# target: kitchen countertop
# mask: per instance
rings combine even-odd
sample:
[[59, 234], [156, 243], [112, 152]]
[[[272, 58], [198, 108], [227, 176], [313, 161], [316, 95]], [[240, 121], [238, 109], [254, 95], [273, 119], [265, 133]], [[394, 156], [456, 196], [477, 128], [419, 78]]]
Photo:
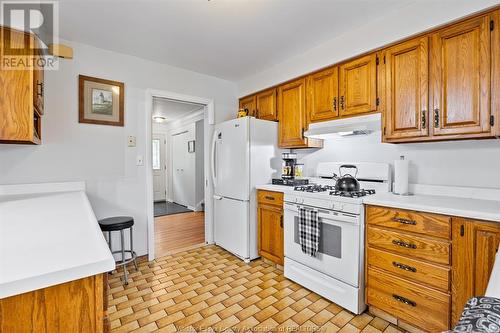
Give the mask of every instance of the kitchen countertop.
[[395, 195], [391, 193], [382, 193], [363, 198], [363, 203], [366, 204], [428, 212], [461, 217], [491, 221], [500, 222], [500, 201], [447, 196], [435, 195], [425, 195], [419, 194], [408, 196]]
[[0, 298], [7, 297], [110, 271], [115, 268], [115, 262], [102, 233], [87, 197], [83, 190], [68, 192], [4, 195], [0, 196]]
[[293, 192], [294, 187], [293, 186], [289, 186], [270, 184], [265, 184], [261, 185], [257, 185], [255, 189], [262, 190], [272, 191], [285, 193], [286, 192]]

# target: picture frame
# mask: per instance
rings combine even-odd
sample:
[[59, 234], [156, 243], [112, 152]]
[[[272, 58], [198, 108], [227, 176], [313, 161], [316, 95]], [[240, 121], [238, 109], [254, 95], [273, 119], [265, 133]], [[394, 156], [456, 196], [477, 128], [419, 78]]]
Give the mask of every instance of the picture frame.
[[195, 151], [195, 140], [190, 140], [192, 141], [188, 141], [188, 153], [194, 153]]
[[83, 75], [79, 75], [79, 123], [106, 125], [124, 127], [124, 83], [110, 80], [87, 76]]

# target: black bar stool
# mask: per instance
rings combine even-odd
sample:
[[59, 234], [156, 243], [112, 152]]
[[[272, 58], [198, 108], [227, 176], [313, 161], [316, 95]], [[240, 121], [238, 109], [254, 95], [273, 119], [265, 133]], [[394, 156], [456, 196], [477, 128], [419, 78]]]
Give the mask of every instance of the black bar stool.
[[[111, 251], [113, 255], [117, 253], [121, 253], [121, 260], [115, 260], [117, 267], [123, 266], [124, 274], [124, 280], [125, 284], [128, 284], [128, 279], [126, 265], [131, 262], [133, 262], [136, 270], [138, 270], [136, 260], [136, 254], [133, 249], [133, 230], [134, 220], [132, 217], [124, 216], [117, 216], [98, 220], [100, 227], [103, 232], [108, 232], [108, 244]], [[119, 250], [113, 251], [112, 246], [112, 238], [111, 231], [120, 231], [121, 249]], [[129, 228], [130, 242], [130, 250], [125, 250], [124, 239], [124, 230]], [[131, 255], [129, 259], [125, 258], [127, 253]]]

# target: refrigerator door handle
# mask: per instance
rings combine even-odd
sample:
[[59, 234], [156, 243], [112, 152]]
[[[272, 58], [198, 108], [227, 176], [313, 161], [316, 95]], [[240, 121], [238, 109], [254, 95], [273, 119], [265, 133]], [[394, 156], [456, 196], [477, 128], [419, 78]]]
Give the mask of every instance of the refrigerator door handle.
[[214, 133], [212, 141], [211, 162], [211, 170], [212, 180], [215, 188], [216, 182], [217, 184], [216, 169], [216, 158], [215, 160], [216, 154], [216, 150], [217, 136], [217, 132], [214, 132]]

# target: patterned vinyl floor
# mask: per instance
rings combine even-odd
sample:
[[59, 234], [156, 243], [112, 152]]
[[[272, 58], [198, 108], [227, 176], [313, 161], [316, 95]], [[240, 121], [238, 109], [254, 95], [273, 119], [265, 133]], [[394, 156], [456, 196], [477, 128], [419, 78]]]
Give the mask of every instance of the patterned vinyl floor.
[[346, 310], [291, 281], [284, 278], [282, 272], [260, 260], [254, 261], [247, 265], [229, 253], [216, 246], [207, 246], [157, 259], [153, 262], [141, 261], [137, 273], [132, 267], [128, 286], [121, 285], [120, 274], [115, 273], [109, 277], [109, 314], [112, 332], [193, 332], [290, 332], [395, 333], [403, 331], [384, 320], [366, 313], [356, 316]]

